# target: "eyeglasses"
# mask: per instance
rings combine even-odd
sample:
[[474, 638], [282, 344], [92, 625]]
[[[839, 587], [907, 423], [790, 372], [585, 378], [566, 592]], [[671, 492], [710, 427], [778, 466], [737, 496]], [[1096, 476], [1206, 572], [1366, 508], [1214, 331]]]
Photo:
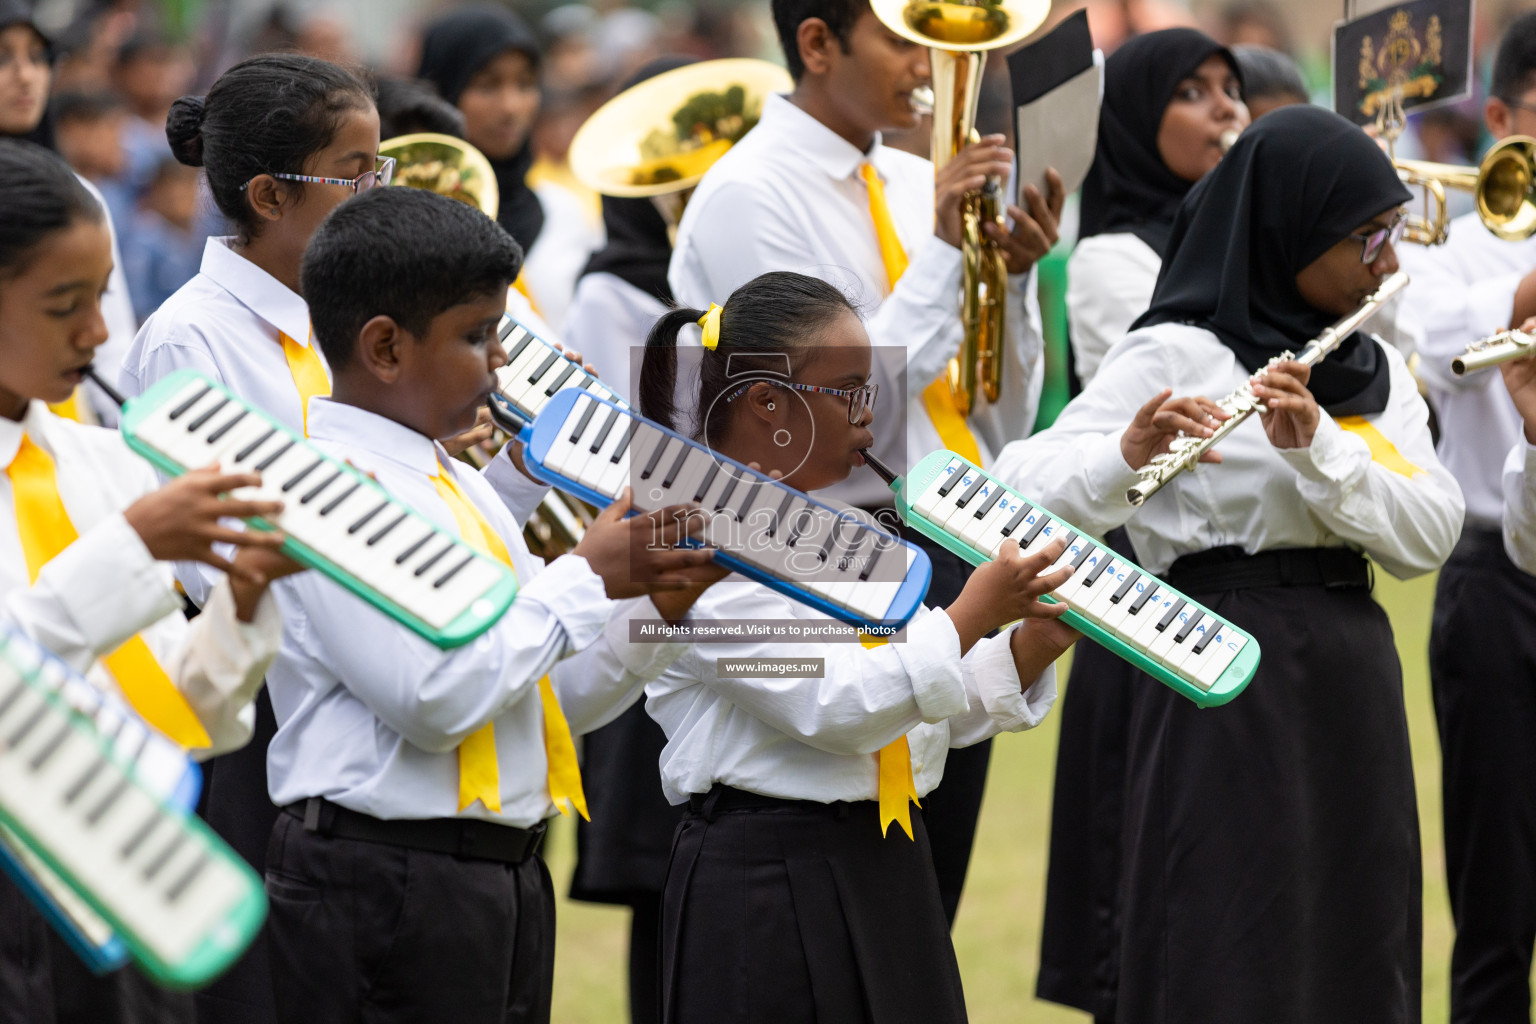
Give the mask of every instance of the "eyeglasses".
[[1530, 104], [1514, 98], [1510, 98], [1498, 97], [1506, 106], [1531, 112], [1536, 112], [1536, 105]]
[[[305, 175], [289, 173], [274, 173], [269, 176], [274, 178], [308, 183], [344, 186], [350, 188], [354, 194], [374, 188], [386, 186], [391, 183], [396, 164], [395, 157], [387, 157], [378, 159], [378, 165], [375, 170], [366, 172], [353, 179], [346, 179]], [[250, 181], [241, 186], [242, 191], [249, 187]]]
[[1366, 233], [1351, 233], [1347, 238], [1359, 241], [1362, 245], [1361, 262], [1369, 265], [1378, 258], [1388, 242], [1396, 246], [1401, 240], [1405, 232], [1407, 224], [1405, 216], [1400, 210], [1388, 226]]
[[728, 403], [745, 394], [756, 384], [765, 383], [775, 386], [804, 392], [826, 394], [848, 398], [848, 419], [850, 424], [858, 424], [866, 411], [872, 409], [879, 390], [879, 383], [868, 383], [852, 389], [840, 389], [783, 381], [766, 381], [758, 380], [743, 385], [725, 396], [724, 400]]

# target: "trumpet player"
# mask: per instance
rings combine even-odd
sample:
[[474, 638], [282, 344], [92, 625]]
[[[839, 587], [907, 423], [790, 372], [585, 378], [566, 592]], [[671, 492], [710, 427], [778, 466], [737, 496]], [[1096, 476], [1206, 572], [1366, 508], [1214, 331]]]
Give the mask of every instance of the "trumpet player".
[[[1003, 449], [993, 473], [1081, 527], [1101, 533], [1125, 524], [1142, 567], [1256, 636], [1265, 654], [1257, 675], [1239, 701], [1205, 713], [1145, 678], [1132, 691], [1129, 725], [1121, 746], [1083, 755], [1126, 758], [1119, 967], [1114, 1006], [1100, 1018], [1145, 1024], [1240, 1020], [1247, 1024], [1406, 1024], [1420, 1020], [1420, 854], [1401, 674], [1387, 617], [1371, 599], [1369, 558], [1400, 578], [1428, 572], [1445, 560], [1462, 525], [1461, 491], [1433, 454], [1424, 404], [1400, 354], [1374, 337], [1355, 332], [1315, 368], [1286, 357], [1339, 318], [1356, 312], [1398, 266], [1394, 246], [1408, 192], [1372, 141], [1336, 114], [1300, 105], [1276, 110], [1253, 124], [1186, 199], [1176, 216], [1152, 305], [1051, 429]], [[1204, 461], [1219, 462], [1175, 478], [1135, 516], [1125, 491], [1179, 432], [1207, 439], [1228, 414], [1212, 401], [1250, 380], [1266, 409], [1234, 430]]]
[[[795, 271], [820, 278], [843, 290], [866, 313], [880, 393], [897, 396], [906, 424], [877, 438], [873, 451], [888, 464], [901, 466], [939, 447], [955, 449], [984, 465], [1003, 443], [1031, 431], [1041, 389], [1043, 345], [1031, 279], [1032, 266], [1055, 242], [1064, 193], [1053, 171], [1046, 192], [1030, 184], [1025, 206], [1009, 205], [1010, 231], [988, 222], [984, 234], [1003, 251], [1009, 273], [1001, 398], [996, 404], [981, 401], [962, 417], [941, 375], [963, 339], [955, 300], [961, 282], [961, 199], [991, 178], [1009, 179], [1012, 158], [1002, 135], [989, 135], [964, 148], [937, 173], [928, 161], [881, 145], [881, 132], [918, 125], [911, 94], [930, 79], [929, 51], [886, 28], [864, 0], [774, 0], [772, 12], [794, 86], [791, 94], [769, 96], [759, 123], [706, 173], [682, 217], [668, 278], [678, 303], [706, 310], [749, 280], [769, 271]], [[991, 747], [981, 743], [949, 759], [944, 785], [924, 802], [945, 911], [952, 922], [968, 862]], [[969, 573], [966, 562], [913, 533], [935, 564], [928, 602], [941, 607], [955, 599]], [[891, 494], [871, 472], [828, 489], [830, 497], [877, 512], [890, 509]]]
[[[1438, 582], [1430, 644], [1430, 670], [1441, 750], [1446, 871], [1456, 935], [1451, 960], [1450, 1002], [1452, 1022], [1529, 1022], [1531, 996], [1529, 979], [1536, 926], [1536, 723], [1528, 698], [1536, 641], [1521, 610], [1536, 601], [1536, 579], [1510, 562], [1500, 536], [1505, 506], [1500, 484], [1506, 455], [1521, 442], [1521, 418], [1495, 371], [1453, 375], [1450, 364], [1472, 341], [1520, 324], [1536, 313], [1536, 239], [1505, 241], [1491, 234], [1472, 212], [1453, 221], [1446, 245], [1406, 253], [1404, 263], [1415, 280], [1404, 301], [1423, 326], [1420, 370], [1439, 418], [1439, 455], [1465, 491], [1468, 522]], [[1536, 134], [1536, 12], [1514, 21], [1499, 46], [1483, 119], [1494, 138]]]

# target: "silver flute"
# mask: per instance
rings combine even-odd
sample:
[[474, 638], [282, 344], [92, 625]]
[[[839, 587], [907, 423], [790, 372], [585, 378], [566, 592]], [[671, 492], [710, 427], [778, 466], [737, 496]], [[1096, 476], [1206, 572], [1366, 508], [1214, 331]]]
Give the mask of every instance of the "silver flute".
[[1236, 391], [1215, 403], [1231, 417], [1220, 423], [1210, 437], [1195, 437], [1182, 432], [1172, 441], [1169, 451], [1156, 456], [1139, 470], [1140, 481], [1127, 491], [1126, 498], [1132, 506], [1139, 507], [1150, 497], [1185, 470], [1193, 470], [1202, 456], [1245, 421], [1252, 413], [1266, 410], [1253, 391], [1253, 385], [1258, 378], [1283, 361], [1294, 360], [1314, 367], [1376, 313], [1385, 302], [1404, 288], [1409, 280], [1407, 273], [1397, 272], [1388, 277], [1356, 310], [1338, 321], [1308, 343], [1298, 356], [1288, 351], [1271, 360]]
[[1536, 353], [1536, 334], [1517, 330], [1508, 330], [1471, 343], [1463, 354], [1452, 360], [1451, 367], [1453, 373], [1458, 376], [1531, 355]]

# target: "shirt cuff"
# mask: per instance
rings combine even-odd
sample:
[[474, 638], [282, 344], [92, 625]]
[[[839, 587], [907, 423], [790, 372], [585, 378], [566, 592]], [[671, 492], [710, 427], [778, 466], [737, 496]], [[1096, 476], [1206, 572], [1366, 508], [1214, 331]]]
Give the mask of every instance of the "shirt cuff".
[[1012, 629], [1002, 635], [980, 641], [966, 658], [966, 664], [984, 709], [997, 732], [1016, 732], [1031, 729], [1040, 723], [1053, 705], [1057, 695], [1055, 664], [1050, 665], [1026, 688], [1018, 674], [1011, 646]]
[[1369, 448], [1363, 440], [1343, 431], [1326, 411], [1320, 411], [1320, 418], [1310, 446], [1303, 448], [1278, 449], [1283, 459], [1305, 479], [1316, 483], [1342, 485], [1360, 470], [1362, 457], [1368, 464], [1370, 457]]
[[966, 711], [969, 707], [962, 674], [958, 634], [949, 615], [941, 610], [931, 610], [928, 614], [908, 625], [906, 643], [893, 644], [912, 684], [914, 697], [924, 722], [935, 723]]
[[1129, 503], [1125, 496], [1130, 487], [1139, 481], [1140, 473], [1128, 465], [1121, 450], [1119, 434], [1107, 434], [1094, 441], [1087, 454], [1086, 471], [1090, 492], [1103, 503], [1115, 507], [1129, 508]]
[[510, 455], [513, 445], [518, 443], [515, 439], [508, 442], [483, 471], [483, 475], [512, 514], [520, 527], [525, 525], [550, 490], [550, 485], [534, 480], [517, 468]]
[[98, 523], [43, 566], [37, 581], [48, 585], [89, 645], [99, 656], [110, 652], [149, 625], [182, 608], [180, 599], [170, 582], [169, 570], [158, 563], [121, 512]]
[[212, 740], [209, 750], [196, 752], [201, 759], [237, 749], [248, 742], [254, 730], [254, 700], [261, 687], [267, 670], [278, 653], [283, 637], [283, 619], [270, 589], [259, 599], [251, 623], [238, 620], [232, 588], [226, 579], [213, 588], [202, 614], [194, 621], [175, 674], [176, 684]]
[[581, 555], [566, 554], [551, 562], [520, 589], [517, 600], [535, 602], [549, 611], [565, 631], [572, 651], [582, 650], [591, 645], [609, 625], [619, 604], [607, 598], [604, 582]]
[[631, 642], [631, 622], [665, 625], [666, 621], [648, 596], [619, 602], [606, 631], [607, 638], [624, 668], [633, 675], [648, 682], [658, 677], [692, 646], [688, 640], [671, 640], [657, 643]]

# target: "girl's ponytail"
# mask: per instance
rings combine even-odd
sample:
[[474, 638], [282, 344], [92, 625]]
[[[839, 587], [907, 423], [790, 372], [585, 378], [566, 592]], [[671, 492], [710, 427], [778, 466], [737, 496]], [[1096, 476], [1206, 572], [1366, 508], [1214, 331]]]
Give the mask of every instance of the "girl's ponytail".
[[639, 408], [642, 415], [670, 429], [675, 429], [675, 393], [677, 374], [677, 340], [682, 328], [697, 321], [705, 315], [703, 311], [684, 308], [674, 308], [658, 319], [648, 334], [643, 355], [637, 392]]

